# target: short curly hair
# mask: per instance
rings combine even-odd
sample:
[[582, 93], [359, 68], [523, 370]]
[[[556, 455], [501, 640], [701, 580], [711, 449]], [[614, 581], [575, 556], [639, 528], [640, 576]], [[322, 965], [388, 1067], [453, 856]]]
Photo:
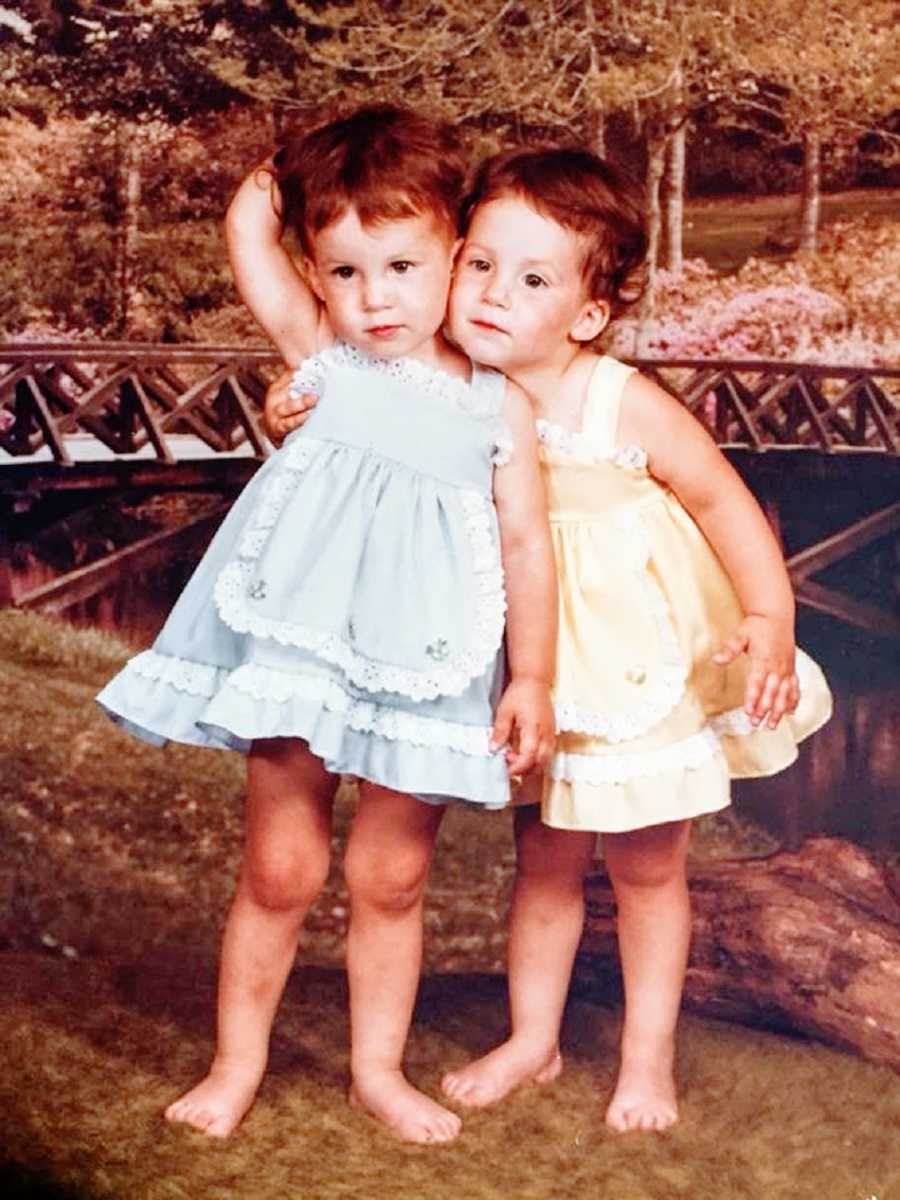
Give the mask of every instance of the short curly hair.
[[464, 207], [464, 221], [468, 223], [477, 207], [507, 195], [515, 195], [583, 240], [582, 276], [589, 296], [609, 302], [613, 316], [619, 315], [639, 298], [645, 287], [648, 242], [637, 188], [625, 173], [583, 147], [552, 147], [548, 148], [520, 149], [495, 155], [482, 163]]
[[454, 131], [448, 126], [402, 107], [386, 104], [371, 104], [301, 134], [289, 135], [274, 155], [272, 171], [282, 197], [282, 220], [297, 233], [305, 253], [311, 254], [313, 237], [352, 206], [363, 224], [430, 214], [455, 238], [459, 233], [466, 178], [464, 162]]

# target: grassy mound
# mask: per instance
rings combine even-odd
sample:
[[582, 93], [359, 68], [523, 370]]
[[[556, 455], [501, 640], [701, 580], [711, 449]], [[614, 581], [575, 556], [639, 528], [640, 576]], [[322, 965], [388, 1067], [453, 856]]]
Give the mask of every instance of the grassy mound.
[[[204, 1071], [212, 1049], [216, 946], [240, 851], [243, 768], [237, 756], [182, 747], [159, 750], [133, 741], [114, 728], [92, 703], [93, 694], [129, 653], [116, 639], [21, 613], [0, 613], [2, 799], [0, 831], [0, 1030], [6, 1062], [0, 1077], [0, 1184], [5, 1195], [77, 1200], [256, 1200], [364, 1198], [568, 1200], [585, 1196], [645, 1200], [691, 1197], [840, 1200], [900, 1196], [900, 1084], [891, 1072], [808, 1044], [686, 1017], [680, 1046], [683, 1122], [667, 1135], [613, 1136], [602, 1125], [602, 1108], [614, 1080], [618, 1015], [611, 1007], [573, 1001], [564, 1031], [568, 1069], [556, 1085], [522, 1092], [494, 1111], [466, 1115], [463, 1137], [441, 1149], [407, 1148], [346, 1106], [347, 1058], [345, 978], [341, 970], [347, 906], [337, 866], [309, 921], [302, 968], [293, 975], [275, 1030], [271, 1071], [243, 1130], [225, 1146], [165, 1125], [159, 1114], [170, 1098]], [[448, 816], [437, 855], [428, 908], [428, 961], [409, 1050], [409, 1074], [433, 1094], [442, 1070], [489, 1048], [504, 1030], [503, 920], [513, 859], [508, 818], [454, 809]], [[729, 817], [699, 827], [700, 853], [756, 852], [767, 847], [764, 836]], [[348, 788], [338, 804], [334, 857], [337, 864], [353, 800]]]

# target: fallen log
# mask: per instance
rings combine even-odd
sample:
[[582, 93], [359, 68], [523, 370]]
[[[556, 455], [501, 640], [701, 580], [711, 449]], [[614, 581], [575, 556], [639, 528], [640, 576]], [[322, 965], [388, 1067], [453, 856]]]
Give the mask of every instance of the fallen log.
[[[900, 1069], [900, 909], [896, 877], [857, 845], [839, 839], [816, 836], [795, 852], [781, 851], [765, 858], [698, 863], [689, 869], [693, 911], [693, 937], [684, 996], [686, 1010], [784, 1032], [801, 1033], [856, 1052], [870, 1060]], [[576, 965], [576, 990], [606, 996], [621, 985], [615, 937], [615, 904], [608, 876], [602, 868], [590, 876], [587, 887], [588, 918]]]

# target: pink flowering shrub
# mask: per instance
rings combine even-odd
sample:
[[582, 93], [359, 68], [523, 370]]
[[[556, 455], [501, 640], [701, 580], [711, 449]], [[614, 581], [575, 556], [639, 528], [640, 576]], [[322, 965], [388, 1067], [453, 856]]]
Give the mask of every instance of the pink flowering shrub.
[[617, 322], [607, 343], [614, 353], [659, 357], [788, 359], [835, 364], [881, 366], [900, 363], [900, 308], [895, 281], [900, 273], [900, 223], [857, 218], [828, 225], [822, 229], [819, 254], [809, 262], [750, 259], [731, 276], [719, 276], [702, 260], [690, 260], [679, 275], [658, 272], [653, 316], [643, 320], [636, 314]]

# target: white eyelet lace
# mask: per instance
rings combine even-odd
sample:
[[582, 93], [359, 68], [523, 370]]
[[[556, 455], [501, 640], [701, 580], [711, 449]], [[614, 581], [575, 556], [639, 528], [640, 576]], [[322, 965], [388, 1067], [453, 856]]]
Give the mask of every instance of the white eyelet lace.
[[145, 679], [165, 684], [180, 692], [210, 698], [215, 694], [220, 678], [225, 674], [224, 670], [211, 665], [162, 654], [152, 649], [140, 653], [130, 660], [126, 669]]
[[555, 451], [582, 463], [595, 464], [610, 462], [614, 465], [624, 468], [638, 471], [647, 469], [648, 457], [645, 450], [636, 444], [618, 448], [612, 452], [598, 453], [589, 434], [573, 431], [554, 423], [539, 419], [536, 423], [540, 443]]
[[298, 438], [284, 448], [282, 465], [267, 482], [258, 507], [241, 539], [237, 557], [222, 569], [215, 584], [214, 595], [220, 618], [235, 631], [309, 650], [342, 670], [350, 682], [368, 692], [390, 691], [418, 700], [462, 693], [472, 679], [488, 670], [502, 639], [506, 606], [499, 550], [493, 532], [490, 501], [475, 490], [459, 489], [458, 494], [472, 554], [476, 588], [475, 619], [468, 648], [420, 670], [376, 662], [357, 652], [344, 638], [291, 621], [264, 616], [245, 602], [254, 564], [292, 494], [299, 484], [299, 476], [324, 443], [310, 437]]
[[511, 435], [504, 425], [495, 435], [495, 448], [492, 458], [492, 463], [496, 466], [502, 466], [506, 465], [511, 461], [514, 447], [513, 441]]
[[[338, 342], [306, 360], [294, 371], [288, 393], [296, 398], [305, 393], [320, 395], [329, 368], [355, 368], [386, 376], [413, 387], [431, 398], [455, 405], [474, 419], [489, 423], [495, 446], [492, 461], [495, 466], [506, 465], [512, 458], [513, 440], [502, 414], [502, 400], [505, 386], [500, 375], [491, 371], [487, 378], [496, 380], [496, 386], [490, 386], [483, 378], [487, 369], [473, 366], [473, 380], [469, 382], [411, 358], [385, 359], [372, 356], [344, 342]], [[482, 379], [482, 386], [476, 386], [476, 379]]]
[[558, 732], [572, 732], [605, 738], [611, 742], [627, 741], [646, 732], [670, 713], [683, 698], [689, 671], [671, 621], [669, 607], [661, 588], [648, 569], [650, 546], [638, 514], [626, 513], [616, 518], [623, 544], [629, 548], [632, 568], [643, 591], [655, 624], [660, 645], [661, 661], [658, 676], [645, 692], [641, 703], [635, 705], [626, 712], [603, 712], [565, 703], [554, 705]]
[[319, 676], [294, 676], [257, 664], [245, 664], [231, 671], [148, 650], [132, 659], [127, 668], [143, 678], [161, 683], [179, 692], [210, 698], [224, 687], [232, 688], [261, 702], [284, 704], [296, 699], [320, 703], [327, 711], [340, 714], [350, 729], [391, 740], [428, 747], [444, 748], [473, 757], [490, 757], [491, 727], [467, 725], [442, 719], [425, 717], [388, 706], [351, 697], [335, 681]]
[[321, 703], [326, 710], [340, 714], [350, 729], [391, 740], [429, 747], [442, 747], [471, 756], [490, 757], [490, 727], [467, 725], [436, 718], [429, 718], [374, 702], [351, 698], [335, 681], [315, 676], [294, 676], [255, 664], [245, 664], [230, 675], [228, 684], [259, 701], [273, 701], [283, 704], [295, 699], [305, 700]]
[[651, 750], [603, 756], [566, 753], [558, 753], [552, 759], [549, 771], [551, 779], [591, 785], [623, 784], [637, 778], [654, 776], [682, 769], [695, 769], [722, 752], [719, 740], [713, 729], [706, 725], [696, 733], [670, 745]]
[[299, 367], [294, 371], [288, 389], [288, 395], [295, 399], [305, 394], [320, 395], [325, 377], [325, 368], [320, 354], [303, 361]]

